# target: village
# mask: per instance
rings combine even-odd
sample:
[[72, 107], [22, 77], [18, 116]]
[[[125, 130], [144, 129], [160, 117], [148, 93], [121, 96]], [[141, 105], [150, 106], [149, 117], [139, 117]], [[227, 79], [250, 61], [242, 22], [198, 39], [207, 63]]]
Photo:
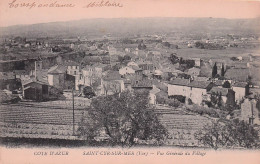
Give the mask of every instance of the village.
[[[225, 57], [198, 55], [183, 56], [178, 53], [182, 51], [206, 49], [210, 51], [217, 51], [225, 49], [243, 48], [245, 42], [257, 45], [254, 37], [245, 38], [227, 34], [226, 39], [222, 38], [175, 42], [173, 43], [165, 40], [165, 36], [157, 36], [145, 35], [136, 37], [120, 38], [105, 36], [100, 39], [91, 40], [79, 37], [74, 39], [51, 39], [47, 38], [29, 39], [18, 37], [2, 40], [1, 49], [7, 55], [1, 56], [1, 114], [7, 122], [12, 123], [17, 116], [13, 113], [5, 114], [9, 110], [19, 108], [44, 108], [44, 110], [56, 110], [65, 109], [82, 110], [89, 107], [93, 98], [121, 93], [127, 91], [145, 90], [149, 92], [149, 105], [157, 110], [159, 114], [171, 113], [177, 110], [179, 115], [191, 114], [195, 117], [224, 118], [229, 120], [236, 119], [242, 120], [256, 126], [260, 124], [259, 115], [260, 99], [259, 66], [260, 56], [250, 53], [239, 56], [233, 56]], [[181, 129], [183, 134], [188, 134], [187, 130], [190, 126], [181, 125], [173, 118], [174, 127]], [[74, 124], [78, 123], [81, 118], [76, 118], [76, 123], [73, 115], [73, 134], [74, 132]], [[4, 127], [2, 131], [8, 136], [8, 131]], [[171, 119], [161, 118], [166, 122]], [[62, 116], [56, 116], [62, 120]], [[81, 113], [77, 110], [79, 117]], [[19, 55], [14, 54], [19, 51]], [[199, 126], [195, 124], [191, 126]]]

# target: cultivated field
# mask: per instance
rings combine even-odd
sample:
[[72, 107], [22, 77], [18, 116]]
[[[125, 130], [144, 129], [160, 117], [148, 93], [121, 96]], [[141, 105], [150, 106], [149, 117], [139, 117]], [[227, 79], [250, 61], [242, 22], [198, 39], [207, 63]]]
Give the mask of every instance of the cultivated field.
[[[21, 102], [17, 104], [1, 105], [0, 108], [0, 136], [3, 137], [28, 138], [62, 139], [75, 140], [81, 140], [77, 136], [73, 136], [73, 121], [72, 108], [65, 106], [58, 106], [58, 105], [51, 107], [45, 106], [46, 104], [30, 102]], [[202, 129], [204, 125], [210, 124], [210, 119], [202, 116], [192, 115], [187, 113], [181, 109], [176, 109], [159, 107], [156, 111], [162, 124], [168, 129], [169, 134], [169, 138], [165, 144], [167, 145], [182, 146], [201, 146], [198, 142], [194, 137], [194, 133], [198, 130]], [[80, 122], [82, 117], [87, 118], [85, 110], [79, 109], [75, 109], [75, 134], [77, 134], [78, 123]]]

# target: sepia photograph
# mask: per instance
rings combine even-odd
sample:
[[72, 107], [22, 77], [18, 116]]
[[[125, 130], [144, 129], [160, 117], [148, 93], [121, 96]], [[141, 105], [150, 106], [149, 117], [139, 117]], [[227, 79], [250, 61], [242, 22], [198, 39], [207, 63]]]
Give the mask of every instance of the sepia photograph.
[[260, 1], [255, 0], [110, 0], [1, 0], [0, 5], [0, 163], [6, 164], [13, 163], [77, 163], [132, 163], [136, 161], [143, 163], [237, 163], [259, 163], [260, 141]]

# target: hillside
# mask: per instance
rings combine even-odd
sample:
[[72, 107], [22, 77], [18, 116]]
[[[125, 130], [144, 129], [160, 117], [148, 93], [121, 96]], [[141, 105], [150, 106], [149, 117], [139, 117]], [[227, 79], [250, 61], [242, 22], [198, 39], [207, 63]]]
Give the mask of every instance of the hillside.
[[38, 24], [26, 25], [19, 25], [7, 27], [0, 27], [0, 32], [2, 35], [2, 37], [9, 35], [31, 37], [43, 37], [47, 36], [52, 37], [60, 37], [91, 36], [102, 36], [108, 34], [115, 36], [127, 35], [142, 34], [156, 34], [160, 33], [164, 34], [172, 32], [193, 33], [201, 33], [222, 34], [227, 34], [231, 33], [236, 34], [259, 34], [260, 18], [254, 19], [233, 19], [211, 18], [116, 18], [112, 19], [89, 19], [79, 20], [64, 22], [55, 22]]

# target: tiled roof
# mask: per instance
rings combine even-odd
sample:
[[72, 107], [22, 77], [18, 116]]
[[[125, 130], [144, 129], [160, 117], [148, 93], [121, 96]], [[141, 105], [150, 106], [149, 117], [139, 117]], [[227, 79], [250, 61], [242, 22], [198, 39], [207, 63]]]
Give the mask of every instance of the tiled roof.
[[247, 86], [249, 84], [246, 82], [237, 82], [233, 84], [233, 87], [243, 87], [243, 88]]
[[239, 81], [244, 82], [247, 80], [247, 76], [249, 75], [249, 69], [241, 69], [231, 68], [233, 69], [228, 69], [226, 73], [225, 72], [225, 77], [228, 79], [235, 80]]
[[122, 79], [121, 76], [118, 71], [110, 71], [106, 72], [106, 73], [103, 77], [103, 79], [107, 81], [116, 80], [121, 80]]
[[208, 81], [193, 81], [189, 84], [188, 85], [189, 87], [200, 88], [204, 88], [204, 89], [208, 87], [208, 85], [212, 82]]
[[161, 90], [156, 87], [155, 87], [151, 90], [150, 91], [151, 94], [156, 94], [160, 92], [160, 91]]
[[136, 71], [138, 71], [143, 70], [137, 66], [133, 65], [130, 66], [127, 67], [129, 67]]
[[190, 80], [188, 79], [175, 79], [171, 81], [170, 80], [169, 84], [174, 85], [187, 86], [189, 84]]
[[23, 82], [22, 86], [23, 84], [23, 86], [34, 82], [42, 85], [49, 85], [47, 81], [39, 80], [34, 79], [30, 79], [28, 80]]
[[17, 75], [30, 75], [28, 74], [30, 73], [25, 70], [14, 70], [14, 73]]
[[52, 67], [48, 70], [48, 74], [65, 74], [66, 72], [66, 67], [65, 66], [57, 65]]
[[135, 88], [152, 88], [153, 84], [152, 86], [152, 81], [144, 79], [143, 80], [133, 81], [132, 83], [132, 87]]

